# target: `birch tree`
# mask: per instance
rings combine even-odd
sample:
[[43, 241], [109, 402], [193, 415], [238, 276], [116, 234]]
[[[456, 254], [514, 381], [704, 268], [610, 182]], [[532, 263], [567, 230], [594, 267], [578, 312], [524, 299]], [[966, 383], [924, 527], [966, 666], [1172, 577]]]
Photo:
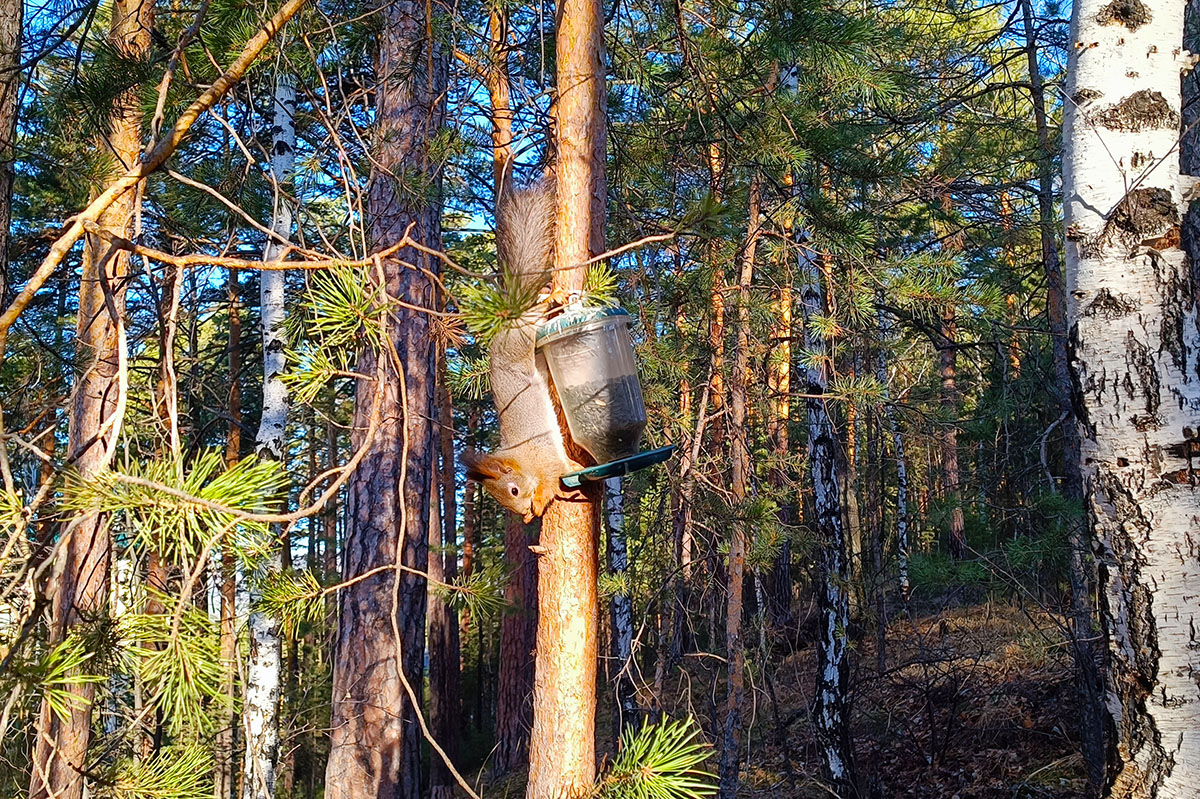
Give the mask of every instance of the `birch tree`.
[[1066, 297], [1085, 496], [1098, 559], [1102, 598], [1101, 614], [1108, 633], [1107, 710], [1113, 732], [1105, 794], [1111, 797], [1171, 799], [1194, 796], [1200, 781], [1200, 688], [1193, 676], [1199, 672], [1200, 570], [1195, 560], [1200, 513], [1194, 458], [1200, 450], [1200, 348], [1193, 269], [1180, 246], [1180, 221], [1195, 179], [1181, 174], [1177, 150], [1181, 117], [1180, 74], [1195, 61], [1182, 47], [1184, 0], [1114, 2], [1083, 0], [1073, 5], [1064, 124], [1063, 180], [1066, 233]]
[[[245, 733], [243, 764], [242, 799], [271, 799], [274, 795], [279, 739], [279, 711], [282, 665], [280, 621], [254, 607], [249, 615], [249, 652], [244, 693], [243, 722]], [[289, 404], [287, 388], [282, 378], [286, 369], [285, 294], [286, 270], [264, 270], [260, 276], [260, 308], [263, 360], [263, 394], [262, 413], [255, 444], [257, 457], [283, 461]], [[290, 236], [293, 217], [293, 201], [288, 191], [296, 150], [296, 91], [292, 76], [281, 72], [275, 79], [269, 173], [275, 190], [271, 227], [273, 236], [264, 249], [263, 261], [277, 260], [284, 254], [284, 243]], [[279, 546], [289, 546], [287, 541], [273, 543], [267, 571], [277, 571], [283, 566]], [[250, 581], [252, 606], [257, 604], [255, 581]]]

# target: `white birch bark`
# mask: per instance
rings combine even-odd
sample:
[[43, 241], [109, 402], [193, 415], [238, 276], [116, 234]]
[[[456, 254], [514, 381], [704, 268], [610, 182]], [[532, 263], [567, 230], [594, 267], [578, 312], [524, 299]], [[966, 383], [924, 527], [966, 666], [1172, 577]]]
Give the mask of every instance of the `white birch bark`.
[[[856, 796], [846, 702], [849, 676], [848, 633], [850, 618], [849, 573], [840, 488], [835, 432], [823, 395], [827, 389], [829, 348], [826, 341], [813, 327], [812, 320], [825, 312], [822, 278], [817, 255], [802, 243], [798, 261], [803, 319], [803, 340], [809, 363], [802, 371], [805, 387], [808, 428], [808, 461], [813, 487], [814, 521], [820, 548], [821, 584], [818, 588], [821, 612], [818, 647], [817, 728], [824, 770], [834, 792], [838, 796]], [[807, 241], [807, 235], [801, 234], [801, 242]]]
[[[611, 602], [613, 630], [613, 654], [618, 671], [614, 683], [616, 687], [617, 721], [616, 731], [618, 736], [635, 720], [637, 708], [632, 675], [632, 656], [633, 622], [631, 597], [627, 587], [614, 593]], [[621, 477], [614, 477], [605, 481], [605, 510], [608, 532], [609, 567], [614, 576], [623, 577], [628, 571], [627, 542], [624, 527], [625, 523]]]
[[1180, 175], [1177, 146], [1180, 130], [1180, 74], [1190, 62], [1182, 47], [1184, 0], [1078, 0], [1073, 9], [1064, 133], [1063, 178], [1066, 231], [1068, 317], [1086, 499], [1097, 553], [1102, 594], [1101, 612], [1109, 637], [1107, 708], [1114, 730], [1106, 796], [1169, 799], [1195, 796], [1200, 780], [1200, 587], [1200, 500], [1195, 471], [1200, 431], [1200, 343], [1192, 269], [1180, 248], [1179, 222], [1192, 181]]
[[[249, 618], [249, 651], [244, 699], [243, 722], [245, 733], [243, 799], [273, 799], [278, 755], [278, 738], [282, 656], [279, 620], [252, 609], [257, 598], [256, 581], [250, 581], [252, 608]], [[288, 409], [287, 389], [281, 378], [286, 368], [284, 323], [285, 313], [284, 295], [286, 272], [282, 270], [264, 270], [260, 275], [263, 352], [263, 393], [262, 416], [256, 439], [256, 453], [260, 458], [283, 459]], [[291, 200], [285, 196], [285, 188], [294, 163], [296, 90], [291, 75], [281, 74], [277, 77], [274, 101], [270, 169], [276, 188], [271, 230], [286, 241], [291, 231], [293, 212]], [[275, 240], [270, 240], [264, 249], [263, 260], [276, 260], [284, 248]], [[273, 547], [268, 570], [277, 571], [282, 567], [278, 547]]]

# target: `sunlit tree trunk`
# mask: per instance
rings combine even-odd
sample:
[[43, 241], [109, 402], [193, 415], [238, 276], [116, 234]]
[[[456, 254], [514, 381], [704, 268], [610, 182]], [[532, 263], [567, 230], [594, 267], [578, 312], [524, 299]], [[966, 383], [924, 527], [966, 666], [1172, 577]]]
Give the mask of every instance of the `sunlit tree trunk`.
[[731, 486], [735, 507], [727, 569], [726, 653], [728, 664], [726, 704], [721, 741], [719, 798], [732, 799], [738, 792], [743, 720], [742, 715], [745, 687], [745, 652], [742, 637], [743, 591], [748, 532], [740, 505], [746, 500], [750, 475], [750, 458], [748, 445], [747, 396], [750, 384], [750, 295], [760, 224], [760, 176], [756, 173], [751, 180], [749, 191], [747, 236], [739, 273], [737, 304], [737, 338], [734, 367], [730, 389]]
[[1194, 268], [1180, 247], [1180, 220], [1195, 179], [1183, 177], [1174, 152], [1181, 124], [1180, 72], [1188, 63], [1181, 49], [1185, 4], [1180, 0], [1125, 4], [1085, 0], [1073, 6], [1068, 84], [1064, 109], [1063, 181], [1066, 233], [1065, 291], [1085, 496], [1098, 555], [1102, 618], [1108, 631], [1107, 708], [1111, 732], [1106, 793], [1111, 797], [1171, 799], [1194, 796], [1200, 781], [1200, 689], [1194, 677], [1200, 670], [1200, 571], [1193, 556], [1200, 519], [1195, 459], [1200, 452], [1200, 365]]
[[6, 303], [9, 283], [8, 268], [8, 251], [12, 213], [12, 198], [16, 158], [15, 147], [18, 113], [18, 104], [22, 75], [21, 64], [21, 40], [24, 3], [20, 0], [3, 0], [0, 4], [0, 303]]
[[[67, 456], [81, 477], [91, 477], [110, 465], [120, 435], [126, 396], [124, 313], [124, 279], [128, 271], [129, 253], [115, 251], [100, 237], [88, 236], [83, 253], [76, 337], [77, 375], [69, 418]], [[47, 592], [53, 598], [50, 627], [51, 644], [65, 639], [74, 627], [106, 614], [112, 542], [106, 515], [86, 511], [70, 519], [61, 534], [65, 540], [54, 563]], [[31, 799], [80, 799], [84, 794], [95, 683], [70, 683], [62, 688], [74, 697], [63, 720], [43, 701], [37, 722], [30, 791]], [[104, 140], [97, 145], [113, 155], [112, 174], [120, 174], [137, 163], [141, 149], [141, 112], [136, 88], [115, 99]], [[108, 39], [111, 46], [134, 59], [144, 58], [150, 46], [153, 11], [152, 0], [115, 0]], [[136, 228], [138, 192], [130, 191], [118, 198], [98, 220], [101, 227], [131, 239]]]
[[[249, 646], [243, 702], [244, 753], [243, 758], [242, 799], [273, 799], [278, 761], [280, 692], [282, 672], [282, 647], [279, 619], [253, 609], [248, 620]], [[262, 459], [283, 460], [289, 403], [287, 389], [282, 378], [286, 370], [285, 293], [286, 271], [265, 269], [260, 276], [263, 377], [262, 415], [255, 442], [256, 455]], [[276, 186], [271, 231], [286, 241], [290, 236], [293, 214], [292, 200], [287, 194], [295, 153], [296, 88], [290, 75], [280, 74], [275, 83], [270, 161], [271, 175]], [[277, 260], [284, 247], [276, 240], [270, 240], [264, 250], [264, 261]], [[272, 544], [268, 571], [279, 571], [283, 561], [277, 541]], [[252, 606], [258, 602], [258, 579], [248, 579]]]
[[[342, 580], [353, 580], [374, 569], [400, 564], [421, 574], [426, 571], [431, 476], [436, 462], [434, 345], [431, 318], [425, 309], [436, 308], [435, 286], [424, 273], [404, 266], [411, 263], [435, 275], [439, 270], [439, 260], [408, 246], [382, 262], [386, 294], [407, 304], [390, 313], [390, 347], [360, 350], [356, 372], [373, 376], [382, 357], [383, 397], [378, 427], [370, 447], [347, 486], [347, 524]], [[389, 568], [359, 580], [341, 592], [332, 685], [331, 749], [326, 770], [326, 799], [418, 798], [421, 784], [422, 737], [409, 691], [419, 700], [422, 687], [427, 591], [424, 577]], [[381, 5], [379, 20], [381, 33], [376, 58], [375, 172], [369, 184], [367, 210], [370, 248], [380, 250], [400, 241], [411, 224], [411, 236], [428, 249], [441, 250], [441, 201], [436, 190], [417, 206], [403, 181], [439, 186], [440, 166], [432, 161], [429, 147], [444, 121], [447, 66], [441, 46], [426, 36], [436, 22], [425, 17], [430, 5], [414, 0], [400, 0]], [[371, 418], [376, 390], [373, 380], [362, 378], [356, 388], [352, 447], [362, 447]]]
[[[226, 704], [220, 708], [214, 744], [214, 799], [232, 799], [234, 788], [234, 742], [236, 717], [235, 692], [237, 645], [235, 610], [235, 581], [236, 559], [231, 547], [223, 547], [219, 563], [219, 595], [218, 599], [219, 649], [222, 673], [221, 690]], [[242, 354], [241, 349], [241, 331], [242, 323], [238, 271], [232, 268], [227, 275], [227, 288], [229, 315], [229, 350], [228, 357], [230, 385], [227, 401], [230, 419], [227, 430], [225, 460], [226, 468], [233, 468], [240, 459], [242, 438], [241, 387]]]
[[[595, 727], [598, 626], [597, 584], [599, 513], [595, 495], [581, 501], [553, 500], [544, 514], [540, 538], [537, 651], [527, 799], [576, 799], [590, 794], [595, 773]], [[605, 159], [605, 74], [603, 50], [603, 6], [599, 0], [565, 0], [559, 5], [556, 35], [556, 106], [557, 178], [554, 288], [562, 290], [581, 290], [585, 274], [584, 263], [603, 252], [606, 204]]]
[[771, 454], [777, 461], [769, 473], [769, 481], [779, 503], [779, 521], [785, 528], [785, 533], [768, 579], [768, 608], [770, 623], [775, 630], [785, 629], [791, 620], [792, 586], [791, 559], [791, 542], [786, 533], [786, 528], [796, 523], [795, 505], [792, 499], [791, 478], [783, 464], [790, 453], [789, 427], [791, 415], [791, 396], [793, 290], [788, 277], [780, 288], [775, 302], [776, 320], [772, 335], [772, 347], [768, 360], [769, 417], [767, 424], [767, 439]]

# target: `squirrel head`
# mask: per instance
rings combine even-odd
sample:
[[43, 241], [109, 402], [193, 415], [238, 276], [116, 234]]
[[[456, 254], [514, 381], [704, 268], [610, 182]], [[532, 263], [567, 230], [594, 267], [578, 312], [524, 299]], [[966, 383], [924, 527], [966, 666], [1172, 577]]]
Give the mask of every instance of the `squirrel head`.
[[501, 505], [523, 517], [524, 522], [528, 523], [542, 514], [556, 493], [556, 480], [548, 478], [544, 475], [525, 473], [516, 461], [508, 458], [468, 451], [462, 455], [468, 478], [478, 481]]

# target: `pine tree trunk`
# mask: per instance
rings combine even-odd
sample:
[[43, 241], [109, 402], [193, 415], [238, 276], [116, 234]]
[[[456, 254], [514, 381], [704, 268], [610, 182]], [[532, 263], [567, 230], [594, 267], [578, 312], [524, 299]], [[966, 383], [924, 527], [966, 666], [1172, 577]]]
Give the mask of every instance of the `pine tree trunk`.
[[[431, 579], [429, 602], [429, 718], [431, 731], [450, 759], [456, 759], [460, 737], [459, 676], [460, 661], [458, 620], [448, 601], [434, 587], [437, 583], [450, 584], [457, 575], [457, 534], [451, 399], [446, 380], [444, 350], [438, 353], [438, 400], [439, 424], [438, 437], [442, 468], [434, 474], [430, 497], [431, 506], [429, 538], [430, 551], [428, 573]], [[435, 751], [430, 758], [429, 799], [451, 799], [456, 784], [453, 776], [440, 756]], [[444, 506], [444, 512], [439, 506], [439, 495]]]
[[[129, 253], [113, 251], [102, 239], [89, 235], [84, 246], [76, 332], [77, 378], [69, 417], [67, 457], [82, 478], [91, 477], [110, 465], [120, 433], [126, 396], [124, 314], [124, 279], [128, 271]], [[86, 511], [70, 519], [61, 534], [65, 540], [55, 561], [47, 592], [53, 599], [50, 620], [50, 643], [63, 641], [75, 626], [106, 613], [112, 542], [106, 515]], [[30, 799], [81, 799], [84, 793], [95, 684], [66, 684], [62, 689], [74, 697], [63, 720], [43, 700], [37, 722], [30, 791]], [[136, 164], [141, 150], [141, 116], [135, 88], [116, 100], [107, 135], [99, 145], [113, 154], [115, 175]], [[131, 58], [143, 58], [149, 48], [154, 4], [137, 0], [114, 0], [108, 43]], [[128, 191], [114, 202], [97, 220], [102, 227], [124, 237], [132, 237], [138, 210], [136, 191]]]
[[880, 309], [877, 314], [880, 347], [876, 362], [876, 377], [883, 389], [883, 421], [893, 441], [893, 453], [896, 463], [897, 498], [896, 503], [896, 524], [898, 577], [901, 596], [906, 604], [910, 598], [909, 555], [908, 462], [905, 454], [904, 439], [895, 418], [894, 408], [891, 400], [887, 368], [886, 348], [890, 339], [890, 330]]
[[[1064, 422], [1059, 426], [1063, 432], [1063, 494], [1069, 501], [1083, 505], [1084, 493], [1081, 472], [1079, 434], [1071, 398], [1071, 379], [1064, 285], [1055, 232], [1054, 170], [1051, 150], [1052, 140], [1047, 119], [1045, 89], [1038, 61], [1038, 48], [1033, 20], [1032, 0], [1022, 0], [1022, 8], [1030, 86], [1037, 136], [1039, 231], [1043, 266], [1047, 280], [1047, 306], [1055, 380], [1055, 398]], [[1094, 579], [1088, 555], [1090, 548], [1083, 519], [1070, 519], [1068, 572], [1071, 594], [1071, 635], [1080, 705], [1080, 732], [1081, 748], [1093, 790], [1099, 790], [1103, 780], [1105, 753], [1102, 700], [1100, 694], [1100, 680], [1092, 645], [1094, 615], [1090, 587]]]
[[[617, 673], [612, 680], [614, 695], [614, 734], [618, 739], [630, 726], [636, 729], [638, 718], [636, 687], [633, 678], [632, 646], [633, 642], [633, 622], [632, 599], [626, 582], [622, 582], [623, 588], [614, 593], [611, 600], [612, 634], [612, 660]], [[615, 578], [627, 578], [628, 560], [622, 487], [622, 480], [618, 477], [605, 481], [605, 515], [607, 523], [609, 568]]]
[[[223, 547], [220, 558], [219, 583], [219, 649], [222, 672], [221, 690], [226, 703], [219, 711], [219, 720], [214, 742], [214, 799], [234, 799], [234, 743], [236, 716], [235, 693], [235, 674], [237, 667], [237, 637], [235, 621], [235, 581], [236, 559], [231, 547]], [[241, 373], [242, 369], [240, 287], [237, 269], [231, 269], [227, 276], [227, 291], [229, 306], [229, 350], [228, 357], [230, 385], [227, 401], [230, 420], [227, 430], [225, 460], [226, 469], [233, 468], [241, 458]]]
[[735, 505], [733, 509], [734, 521], [727, 565], [726, 655], [728, 663], [726, 704], [721, 739], [719, 798], [732, 799], [738, 795], [743, 720], [742, 715], [745, 687], [745, 652], [742, 638], [743, 588], [748, 532], [741, 505], [746, 501], [750, 472], [747, 412], [747, 397], [750, 381], [750, 295], [760, 223], [760, 177], [757, 173], [752, 177], [749, 189], [747, 236], [740, 269], [737, 300], [737, 333], [734, 369], [730, 389], [730, 451], [732, 471], [731, 487]]
[[940, 438], [946, 503], [949, 514], [949, 548], [952, 558], [961, 559], [966, 558], [965, 524], [960, 495], [960, 475], [958, 457], [957, 428], [958, 424], [956, 379], [957, 359], [955, 309], [948, 305], [944, 310], [941, 326], [939, 348], [939, 374], [941, 381], [941, 401], [947, 416]]
[[[595, 726], [598, 637], [598, 502], [593, 492], [586, 500], [550, 502], [542, 521], [539, 562], [537, 651], [527, 799], [578, 799], [591, 793], [595, 771]], [[557, 9], [556, 140], [558, 149], [554, 288], [567, 291], [582, 289], [585, 272], [584, 263], [604, 251], [606, 199], [605, 164], [605, 76], [603, 50], [603, 7], [599, 0], [564, 0]]]
[[767, 581], [768, 609], [771, 626], [777, 631], [786, 629], [791, 623], [792, 584], [790, 539], [786, 534], [787, 528], [795, 524], [795, 506], [788, 500], [792, 497], [791, 478], [783, 464], [789, 455], [789, 427], [791, 415], [791, 392], [793, 294], [791, 284], [786, 282], [780, 287], [776, 303], [777, 320], [772, 334], [773, 348], [768, 361], [768, 384], [770, 412], [767, 429], [768, 446], [772, 455], [777, 461], [767, 477], [779, 503], [778, 519], [786, 530]]
[[21, 41], [24, 3], [20, 0], [3, 0], [0, 4], [0, 304], [8, 305], [9, 269], [8, 253], [12, 212], [12, 199], [16, 158], [15, 147], [20, 89], [22, 76], [21, 63]]
[[814, 519], [810, 522], [818, 541], [820, 574], [818, 591], [820, 612], [818, 648], [818, 672], [816, 722], [823, 774], [834, 794], [843, 799], [857, 796], [847, 702], [849, 674], [848, 632], [850, 620], [849, 571], [840, 493], [838, 446], [834, 428], [822, 396], [828, 385], [829, 343], [812, 327], [812, 319], [826, 312], [818, 257], [802, 243], [799, 266], [804, 327], [804, 346], [812, 361], [804, 370], [808, 432], [807, 455], [813, 490]]
[[[326, 770], [326, 799], [366, 799], [379, 796], [414, 799], [420, 795], [422, 738], [405, 682], [419, 700], [422, 687], [427, 591], [424, 577], [390, 570], [360, 580], [339, 593], [339, 616], [332, 685], [331, 749]], [[374, 440], [347, 486], [347, 516], [342, 579], [350, 581], [373, 569], [398, 563], [423, 574], [426, 570], [431, 475], [435, 467], [437, 443], [429, 420], [435, 418], [435, 379], [432, 323], [428, 312], [401, 307], [393, 311], [388, 333], [399, 359], [400, 374], [388, 351], [361, 350], [356, 371], [374, 376], [379, 357], [384, 359], [381, 414]], [[375, 156], [378, 167], [369, 184], [367, 214], [373, 251], [400, 241], [411, 223], [413, 238], [429, 249], [441, 250], [440, 199], [435, 191], [426, 205], [414, 207], [407, 190], [398, 184], [410, 175], [423, 185], [439, 186], [440, 173], [428, 154], [431, 139], [440, 129], [445, 115], [446, 60], [440, 47], [425, 36], [435, 22], [426, 18], [427, 3], [403, 0], [382, 5], [377, 63]], [[435, 287], [425, 275], [404, 265], [410, 262], [436, 275], [439, 260], [407, 246], [382, 263], [387, 294], [421, 310], [436, 308]], [[377, 392], [373, 380], [360, 379], [356, 390], [352, 447], [362, 447]]]
[[[282, 673], [282, 646], [279, 620], [253, 609], [248, 619], [249, 649], [243, 703], [244, 752], [243, 762], [242, 799], [270, 799], [274, 798], [279, 744], [279, 709]], [[265, 269], [260, 275], [263, 376], [262, 414], [254, 445], [259, 458], [283, 461], [289, 401], [282, 377], [286, 369], [285, 295], [286, 271]], [[271, 174], [276, 186], [271, 231], [286, 241], [290, 236], [293, 214], [292, 200], [286, 195], [295, 155], [296, 88], [290, 75], [278, 74], [275, 83], [271, 151]], [[280, 571], [283, 559], [278, 540], [273, 544], [268, 571]], [[264, 250], [264, 260], [277, 260], [284, 250], [276, 240], [270, 240]], [[247, 579], [252, 606], [258, 603], [258, 578]]]
[[1184, 2], [1177, 0], [1132, 5], [1085, 0], [1073, 6], [1071, 41], [1085, 44], [1071, 48], [1064, 125], [1063, 181], [1067, 246], [1065, 290], [1085, 495], [1098, 554], [1102, 618], [1108, 633], [1107, 713], [1113, 736], [1108, 755], [1107, 796], [1143, 799], [1191, 797], [1200, 781], [1200, 657], [1196, 596], [1200, 595], [1200, 571], [1194, 568], [1195, 532], [1200, 526], [1200, 491], [1196, 490], [1195, 457], [1200, 450], [1200, 391], [1195, 272], [1180, 245], [1180, 221], [1193, 180], [1180, 175], [1178, 158], [1173, 157], [1181, 121], [1180, 79]]
[[529, 546], [533, 542], [528, 535], [534, 529], [523, 524], [521, 518], [507, 512], [504, 539], [505, 561], [510, 575], [505, 590], [506, 610], [501, 620], [500, 639], [500, 656], [497, 683], [497, 706], [495, 724], [495, 747], [491, 763], [492, 774], [498, 777], [526, 769], [528, 761], [534, 678], [538, 607], [537, 596], [537, 561]]

